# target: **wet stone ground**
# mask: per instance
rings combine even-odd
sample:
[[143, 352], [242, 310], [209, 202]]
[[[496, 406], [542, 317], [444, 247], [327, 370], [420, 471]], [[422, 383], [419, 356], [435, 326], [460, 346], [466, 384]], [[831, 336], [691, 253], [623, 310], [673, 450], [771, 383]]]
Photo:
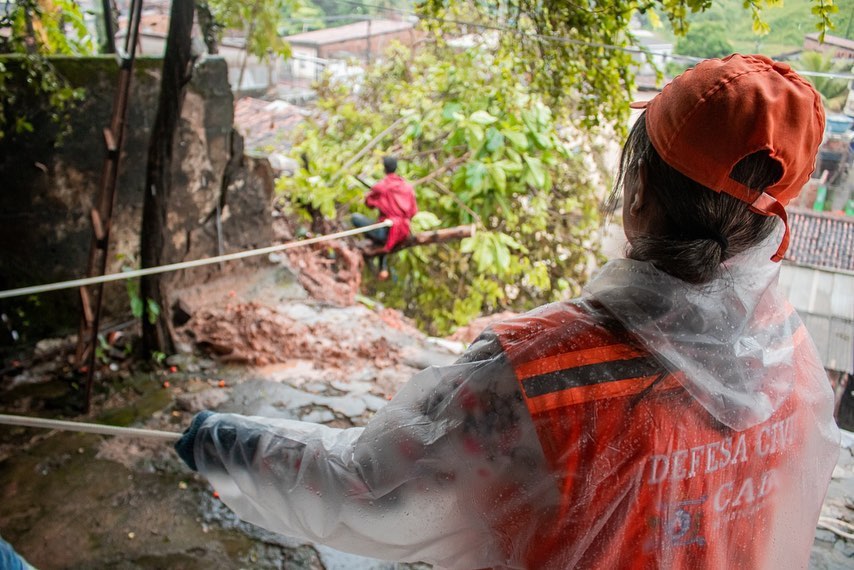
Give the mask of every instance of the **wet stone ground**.
[[[168, 445], [153, 441], [0, 426], [0, 534], [39, 569], [245, 569], [380, 570], [429, 566], [398, 564], [362, 558], [277, 535], [237, 519], [214, 495], [205, 480], [186, 469]], [[181, 432], [196, 412], [204, 409], [314, 421], [337, 427], [364, 425], [398, 388], [422, 367], [453, 362], [462, 347], [423, 336], [392, 315], [358, 305], [340, 308], [299, 299], [271, 308], [254, 306], [251, 299], [236, 300], [231, 293], [220, 309], [232, 316], [227, 336], [210, 327], [218, 320], [213, 312], [199, 329], [220, 349], [220, 357], [239, 352], [241, 364], [224, 366], [201, 356], [179, 355], [169, 357], [164, 370], [149, 372], [122, 372], [101, 381], [97, 409], [91, 418], [72, 414], [69, 404], [79, 392], [51, 366], [32, 367], [0, 384], [0, 411]], [[847, 522], [854, 520], [854, 459], [849, 448], [843, 450], [822, 515]], [[854, 568], [854, 543], [827, 529], [818, 529], [810, 568], [838, 570]], [[263, 340], [273, 334], [283, 348], [281, 355], [272, 354]], [[247, 366], [254, 345], [264, 356], [265, 366]], [[239, 349], [220, 345], [228, 337]]]
[[822, 508], [820, 524], [816, 531], [810, 562], [810, 570], [849, 570], [854, 568], [854, 538], [847, 538], [827, 528], [834, 527], [850, 535], [854, 535], [854, 502], [854, 433], [843, 432], [842, 448], [837, 466], [834, 470], [825, 502]]
[[[39, 569], [255, 569], [380, 570], [429, 566], [388, 563], [345, 554], [326, 547], [302, 543], [238, 520], [215, 496], [206, 481], [187, 469], [168, 445], [154, 441], [0, 426], [0, 534]], [[276, 308], [272, 319], [268, 307], [260, 307], [267, 319], [284, 328], [264, 332], [292, 339], [280, 361], [266, 366], [218, 365], [206, 358], [180, 354], [167, 359], [164, 371], [132, 373], [101, 381], [97, 411], [91, 418], [72, 414], [69, 404], [79, 393], [49, 365], [20, 374], [0, 385], [0, 411], [181, 432], [195, 413], [203, 409], [307, 420], [343, 428], [365, 424], [403, 382], [425, 366], [451, 363], [462, 345], [426, 338], [395, 317], [359, 305], [341, 308], [302, 299]], [[329, 358], [320, 358], [318, 353], [300, 346], [329, 346]], [[245, 349], [252, 346], [252, 335], [233, 339]], [[232, 298], [231, 311], [252, 311]]]

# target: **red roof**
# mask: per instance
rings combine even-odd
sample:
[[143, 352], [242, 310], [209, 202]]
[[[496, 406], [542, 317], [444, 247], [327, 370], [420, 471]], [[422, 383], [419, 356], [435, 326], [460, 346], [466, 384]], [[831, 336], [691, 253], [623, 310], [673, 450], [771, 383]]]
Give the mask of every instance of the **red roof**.
[[270, 152], [273, 148], [279, 151], [288, 150], [291, 146], [290, 135], [296, 126], [304, 120], [304, 113], [302, 109], [296, 106], [280, 100], [271, 102], [249, 97], [243, 97], [237, 101], [235, 106], [234, 123], [237, 130], [244, 136], [246, 149], [250, 151]]
[[793, 210], [788, 213], [791, 232], [791, 240], [785, 259], [792, 262], [816, 267], [854, 272], [854, 217], [835, 214], [813, 212], [808, 210]]
[[[854, 41], [844, 38], [827, 34], [826, 33], [823, 44], [842, 48], [852, 50], [854, 50]], [[819, 42], [819, 33], [811, 33], [806, 35], [806, 38]]]
[[[368, 37], [368, 20], [352, 24], [328, 28], [288, 36], [283, 39], [291, 44], [320, 46], [357, 39], [364, 39]], [[412, 22], [396, 20], [386, 20], [379, 19], [370, 21], [370, 36], [376, 36], [409, 30], [415, 26]]]

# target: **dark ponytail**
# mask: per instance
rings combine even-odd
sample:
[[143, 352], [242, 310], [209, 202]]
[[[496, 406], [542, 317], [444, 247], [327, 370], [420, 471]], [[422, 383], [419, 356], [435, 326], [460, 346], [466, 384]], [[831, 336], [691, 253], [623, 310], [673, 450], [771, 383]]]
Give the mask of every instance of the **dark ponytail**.
[[[651, 262], [661, 270], [689, 283], [700, 284], [710, 281], [718, 274], [723, 261], [761, 243], [773, 232], [777, 218], [760, 215], [749, 210], [746, 204], [727, 194], [714, 191], [686, 177], [664, 162], [653, 147], [645, 128], [645, 116], [641, 115], [635, 124], [623, 149], [619, 171], [615, 186], [615, 193], [621, 191], [626, 175], [636, 168], [641, 159], [646, 166], [647, 191], [652, 195], [661, 218], [657, 220], [660, 230], [657, 235], [637, 236], [628, 247], [627, 258]], [[757, 152], [742, 159], [732, 171], [731, 177], [753, 189], [762, 190], [775, 183], [782, 175], [781, 166], [765, 152]]]

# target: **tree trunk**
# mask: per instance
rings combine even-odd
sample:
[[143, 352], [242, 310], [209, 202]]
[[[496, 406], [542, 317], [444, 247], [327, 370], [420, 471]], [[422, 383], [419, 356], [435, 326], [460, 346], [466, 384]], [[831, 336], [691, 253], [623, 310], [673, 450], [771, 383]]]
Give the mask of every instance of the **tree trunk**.
[[256, 27], [256, 20], [260, 5], [260, 0], [256, 0], [253, 6], [248, 27], [245, 35], [245, 39], [243, 57], [241, 64], [236, 88], [234, 90], [239, 96], [243, 96], [243, 88], [242, 84], [245, 70], [250, 52], [250, 43]]
[[[394, 248], [393, 252], [402, 249], [418, 246], [432, 244], [445, 243], [451, 241], [455, 241], [474, 236], [476, 229], [476, 225], [465, 225], [429, 231], [412, 234]], [[372, 244], [369, 247], [361, 249], [364, 257], [371, 257], [383, 254], [383, 247]]]
[[214, 55], [218, 54], [218, 44], [216, 28], [216, 23], [207, 2], [202, 0], [196, 2], [196, 11], [200, 29], [209, 54]]
[[[187, 84], [192, 74], [191, 39], [194, 0], [173, 0], [170, 15], [170, 24], [163, 65], [161, 86], [158, 108], [150, 139], [143, 210], [141, 245], [141, 255], [142, 267], [155, 267], [174, 260], [167, 259], [168, 229], [166, 219], [171, 193], [172, 155], [177, 142], [176, 136]], [[149, 322], [147, 309], [143, 316], [143, 346], [148, 353], [156, 351], [170, 353], [174, 350], [168, 323], [169, 309], [167, 305], [168, 294], [164, 285], [164, 275], [152, 275], [141, 278], [141, 293], [146, 309], [150, 300], [155, 302], [161, 309], [154, 323]]]

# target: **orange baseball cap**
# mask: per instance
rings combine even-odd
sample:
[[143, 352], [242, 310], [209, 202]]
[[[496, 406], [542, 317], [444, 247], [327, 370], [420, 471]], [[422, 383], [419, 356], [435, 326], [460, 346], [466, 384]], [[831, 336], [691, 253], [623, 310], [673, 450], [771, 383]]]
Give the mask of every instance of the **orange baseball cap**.
[[[800, 193], [814, 169], [816, 154], [823, 137], [825, 120], [821, 97], [810, 84], [788, 66], [761, 55], [734, 54], [726, 58], [705, 60], [676, 78], [650, 101], [634, 103], [630, 107], [646, 110], [646, 128], [653, 146], [665, 162], [687, 177], [717, 192], [724, 192], [748, 204], [751, 210], [760, 214], [780, 216], [785, 225], [785, 235], [772, 260], [779, 261], [788, 247], [789, 231], [785, 205]], [[761, 192], [739, 183], [730, 176], [735, 165], [745, 157], [759, 151], [766, 151], [781, 165], [783, 173], [779, 181]]]

